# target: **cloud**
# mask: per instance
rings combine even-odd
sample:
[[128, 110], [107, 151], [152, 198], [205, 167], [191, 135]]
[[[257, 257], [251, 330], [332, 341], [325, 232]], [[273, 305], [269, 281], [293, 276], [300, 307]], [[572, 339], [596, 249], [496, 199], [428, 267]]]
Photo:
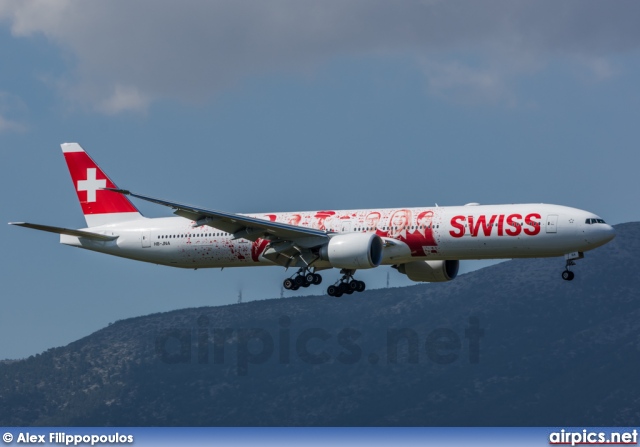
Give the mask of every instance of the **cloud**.
[[428, 91], [433, 95], [454, 101], [461, 104], [490, 103], [500, 102], [515, 105], [515, 99], [509, 87], [507, 77], [499, 71], [486, 68], [471, 67], [456, 61], [442, 62], [428, 60], [423, 63], [427, 80]]
[[9, 132], [21, 132], [27, 129], [25, 125], [18, 122], [6, 118], [0, 115], [0, 133]]
[[26, 125], [20, 121], [14, 118], [9, 118], [9, 116], [23, 116], [26, 112], [26, 106], [18, 97], [7, 92], [0, 91], [0, 133], [13, 132], [21, 132], [26, 130]]
[[124, 111], [141, 111], [146, 110], [149, 101], [134, 87], [128, 87], [120, 85], [116, 85], [114, 88], [113, 94], [98, 105], [98, 109], [108, 114], [115, 114]]
[[579, 62], [587, 68], [589, 74], [594, 81], [603, 81], [608, 80], [614, 77], [618, 72], [611, 62], [603, 58], [589, 58]]
[[[441, 95], [459, 91], [455, 84], [481, 98], [508, 100], [509, 79], [543, 68], [545, 61], [554, 58], [575, 58], [593, 69], [595, 78], [606, 80], [612, 75], [606, 59], [621, 52], [637, 50], [640, 45], [640, 29], [635, 20], [640, 14], [640, 3], [634, 1], [556, 0], [412, 1], [398, 3], [376, 0], [328, 0], [317, 2], [300, 0], [242, 1], [222, 1], [114, 0], [107, 2], [90, 2], [75, 0], [6, 0], [0, 4], [0, 19], [9, 23], [14, 37], [43, 35], [73, 56], [73, 68], [63, 83], [74, 90], [72, 96], [105, 113], [143, 110], [155, 100], [203, 101], [239, 81], [272, 72], [305, 72], [339, 57], [404, 55], [424, 66], [430, 93]], [[474, 66], [445, 56], [461, 51], [470, 52], [485, 62]], [[514, 67], [513, 56], [520, 60], [532, 59], [537, 62]]]

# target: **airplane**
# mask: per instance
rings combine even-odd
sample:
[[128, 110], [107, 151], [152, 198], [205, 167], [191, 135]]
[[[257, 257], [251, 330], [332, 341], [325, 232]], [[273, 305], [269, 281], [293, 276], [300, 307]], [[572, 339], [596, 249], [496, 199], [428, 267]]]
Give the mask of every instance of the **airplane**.
[[[322, 283], [320, 271], [337, 268], [343, 276], [327, 288], [327, 295], [335, 297], [365, 290], [365, 283], [354, 278], [356, 270], [389, 265], [415, 282], [445, 282], [457, 278], [460, 260], [555, 257], [564, 255], [566, 265], [561, 277], [569, 282], [575, 275], [569, 268], [588, 251], [605, 244], [615, 237], [614, 229], [593, 213], [565, 206], [544, 204], [481, 205], [473, 202], [463, 206], [444, 206], [409, 208], [334, 210], [240, 214], [212, 210], [151, 197], [119, 189], [78, 143], [63, 143], [61, 147], [87, 224], [87, 228], [73, 229], [23, 222], [12, 222], [8, 224], [59, 234], [62, 244], [140, 261], [174, 267], [195, 269], [252, 266], [277, 266], [298, 268], [294, 274], [284, 280], [283, 287], [292, 290]], [[175, 217], [145, 218], [127, 197], [140, 199], [173, 208]]]

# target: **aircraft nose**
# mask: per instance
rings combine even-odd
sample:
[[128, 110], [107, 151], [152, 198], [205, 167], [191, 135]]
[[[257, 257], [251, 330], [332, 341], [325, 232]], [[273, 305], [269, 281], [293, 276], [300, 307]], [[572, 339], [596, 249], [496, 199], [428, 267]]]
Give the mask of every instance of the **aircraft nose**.
[[607, 224], [601, 224], [592, 228], [592, 232], [590, 236], [590, 241], [594, 244], [598, 246], [604, 245], [615, 238], [616, 233], [613, 227]]
[[603, 243], [606, 243], [614, 239], [616, 235], [615, 229], [611, 226], [607, 224], [602, 228], [602, 234], [601, 238]]

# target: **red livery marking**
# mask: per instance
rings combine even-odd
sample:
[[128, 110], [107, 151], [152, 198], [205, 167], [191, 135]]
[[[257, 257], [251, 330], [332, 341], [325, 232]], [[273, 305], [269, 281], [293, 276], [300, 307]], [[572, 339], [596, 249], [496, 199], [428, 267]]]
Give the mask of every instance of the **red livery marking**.
[[503, 236], [504, 224], [504, 220], [505, 216], [504, 215], [500, 215], [498, 219], [498, 236]]
[[472, 236], [477, 237], [481, 225], [482, 229], [485, 236], [490, 236], [493, 228], [494, 223], [497, 217], [496, 215], [491, 216], [490, 222], [486, 222], [486, 216], [482, 215], [479, 216], [477, 221], [474, 226], [474, 216], [469, 216], [468, 220]]
[[457, 238], [463, 237], [465, 233], [465, 221], [469, 226], [470, 237], [477, 237], [481, 234], [485, 236], [491, 236], [494, 227], [497, 227], [497, 236], [519, 236], [523, 231], [525, 235], [533, 236], [539, 234], [541, 230], [541, 215], [538, 213], [530, 213], [523, 219], [521, 214], [514, 213], [507, 216], [503, 215], [494, 215], [466, 216], [458, 215], [451, 218], [450, 225], [455, 229], [448, 231], [451, 236]]
[[461, 221], [460, 220], [464, 222], [465, 220], [465, 216], [459, 215], [460, 216], [455, 216], [451, 219], [451, 223], [452, 227], [456, 228], [458, 231], [454, 231], [452, 230], [449, 232], [452, 237], [454, 237], [458, 238], [463, 236], [464, 234], [465, 228], [464, 224], [463, 224], [457, 221]]
[[115, 184], [111, 181], [90, 157], [84, 152], [66, 152], [64, 155], [66, 161], [84, 214], [98, 214], [111, 213], [138, 212], [134, 205], [123, 195], [118, 193], [101, 189], [105, 187], [112, 188], [116, 188]]
[[[537, 213], [530, 213], [525, 218], [525, 224], [531, 227], [533, 229], [525, 228], [524, 230], [525, 234], [530, 235], [535, 235], [539, 233], [541, 229], [540, 223], [541, 221], [541, 215]], [[537, 221], [533, 220], [534, 218], [539, 220]]]
[[506, 229], [506, 234], [510, 236], [515, 236], [519, 235], [522, 229], [520, 225], [520, 223], [515, 221], [516, 219], [520, 220], [523, 217], [519, 214], [513, 214], [507, 217], [507, 225], [511, 227]]

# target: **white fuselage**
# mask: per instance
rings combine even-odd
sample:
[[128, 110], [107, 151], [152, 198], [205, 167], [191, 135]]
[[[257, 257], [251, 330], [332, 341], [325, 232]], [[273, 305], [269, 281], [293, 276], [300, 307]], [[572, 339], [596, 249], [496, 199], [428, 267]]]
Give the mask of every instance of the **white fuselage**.
[[[390, 265], [420, 260], [496, 259], [534, 257], [549, 257], [590, 250], [606, 243], [614, 237], [614, 230], [591, 212], [563, 206], [543, 204], [518, 204], [514, 205], [478, 205], [447, 207], [297, 212], [253, 214], [249, 216], [266, 220], [331, 231], [337, 234], [375, 232], [385, 241], [382, 264]], [[268, 241], [239, 239], [210, 226], [194, 227], [194, 222], [182, 217], [144, 218], [86, 229], [94, 233], [119, 237], [111, 241], [97, 241], [61, 234], [61, 243], [141, 261], [183, 268], [209, 268], [275, 265], [261, 255]], [[315, 266], [322, 269], [332, 267], [325, 261], [319, 261]]]

